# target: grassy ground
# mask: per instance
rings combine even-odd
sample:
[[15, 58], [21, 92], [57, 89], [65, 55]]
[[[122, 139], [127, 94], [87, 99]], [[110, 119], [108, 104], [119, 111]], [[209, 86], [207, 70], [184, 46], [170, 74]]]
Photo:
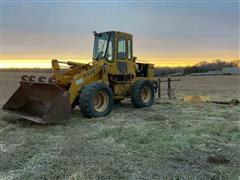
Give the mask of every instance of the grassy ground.
[[[71, 119], [66, 123], [45, 126], [39, 125], [20, 119], [1, 110], [0, 131], [0, 179], [96, 179], [238, 179], [239, 175], [240, 156], [239, 141], [240, 136], [239, 125], [240, 106], [230, 106], [207, 103], [198, 104], [181, 102], [181, 97], [187, 92], [194, 94], [199, 92], [193, 88], [199, 84], [199, 80], [191, 81], [192, 85], [188, 85], [189, 79], [183, 79], [181, 83], [175, 85], [178, 100], [170, 101], [165, 98], [151, 107], [142, 109], [135, 109], [131, 107], [131, 103], [127, 100], [120, 104], [114, 106], [112, 113], [105, 117], [90, 120], [83, 117], [78, 109], [74, 110]], [[227, 84], [222, 89], [225, 99], [238, 96], [239, 84], [234, 83], [235, 86]], [[215, 83], [216, 92], [210, 88], [215, 84], [209, 83], [210, 90], [206, 90], [204, 95], [209, 95], [214, 98], [222, 96], [217, 86], [220, 83]], [[9, 87], [4, 87], [9, 89], [9, 94], [16, 89]], [[2, 96], [1, 103], [9, 96]]]

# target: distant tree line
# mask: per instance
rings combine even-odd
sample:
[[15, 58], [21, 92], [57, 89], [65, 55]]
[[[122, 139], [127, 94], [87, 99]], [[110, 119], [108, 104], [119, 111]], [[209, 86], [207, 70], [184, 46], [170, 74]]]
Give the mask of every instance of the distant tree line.
[[183, 74], [186, 75], [193, 73], [199, 73], [211, 71], [220, 71], [225, 67], [235, 67], [239, 66], [239, 63], [240, 61], [238, 60], [230, 62], [228, 62], [220, 60], [216, 60], [213, 62], [209, 63], [204, 61], [197, 64], [191, 67], [186, 67], [184, 70]]
[[167, 76], [171, 74], [183, 73], [185, 68], [186, 67], [155, 67], [155, 74], [158, 76]]
[[203, 61], [193, 66], [183, 67], [172, 67], [174, 68], [166, 67], [160, 67], [155, 69], [155, 72], [157, 76], [166, 76], [174, 74], [178, 74], [187, 75], [194, 73], [201, 73], [211, 71], [220, 71], [225, 67], [240, 67], [240, 60], [236, 60], [229, 62], [228, 62], [221, 60], [215, 60], [215, 61], [208, 63], [210, 62]]

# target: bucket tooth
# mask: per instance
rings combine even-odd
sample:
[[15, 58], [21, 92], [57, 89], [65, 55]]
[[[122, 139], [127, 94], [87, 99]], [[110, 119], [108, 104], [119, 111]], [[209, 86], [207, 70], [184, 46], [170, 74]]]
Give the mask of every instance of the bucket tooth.
[[24, 81], [29, 81], [29, 79], [28, 75], [22, 75], [21, 80]]
[[45, 83], [46, 81], [46, 77], [44, 76], [40, 76], [38, 79], [39, 82], [41, 83]]
[[55, 83], [55, 78], [54, 77], [50, 77], [49, 79], [48, 77], [48, 83], [52, 84]]
[[30, 76], [29, 77], [29, 81], [33, 82], [37, 82], [35, 81], [36, 77], [37, 76], [32, 75]]

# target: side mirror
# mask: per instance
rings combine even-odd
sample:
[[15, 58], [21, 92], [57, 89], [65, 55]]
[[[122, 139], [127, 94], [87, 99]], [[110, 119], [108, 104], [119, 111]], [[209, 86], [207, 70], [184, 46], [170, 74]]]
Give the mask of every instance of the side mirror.
[[94, 36], [98, 35], [97, 34], [97, 32], [95, 31], [93, 31]]

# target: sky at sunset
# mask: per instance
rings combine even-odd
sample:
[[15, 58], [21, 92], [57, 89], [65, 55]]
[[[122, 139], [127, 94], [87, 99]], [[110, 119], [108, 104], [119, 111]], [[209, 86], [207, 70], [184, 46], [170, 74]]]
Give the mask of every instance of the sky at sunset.
[[192, 65], [201, 61], [212, 61], [218, 59], [229, 61], [239, 59], [239, 1], [170, 1], [144, 1], [120, 2], [96, 1], [92, 2], [80, 1], [76, 2], [58, 1], [25, 1], [23, 2], [6, 0], [1, 2], [1, 47], [2, 53], [0, 65], [1, 68], [17, 67], [50, 67], [50, 63], [51, 59], [69, 60], [84, 62], [90, 62], [92, 58], [93, 30], [98, 32], [112, 30], [122, 31], [132, 33], [134, 37], [134, 56], [137, 56], [139, 60], [145, 60], [158, 66], [181, 66]]

